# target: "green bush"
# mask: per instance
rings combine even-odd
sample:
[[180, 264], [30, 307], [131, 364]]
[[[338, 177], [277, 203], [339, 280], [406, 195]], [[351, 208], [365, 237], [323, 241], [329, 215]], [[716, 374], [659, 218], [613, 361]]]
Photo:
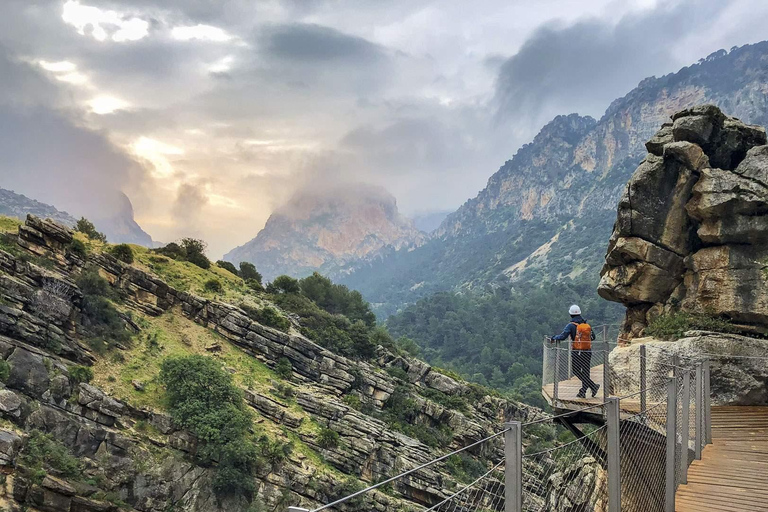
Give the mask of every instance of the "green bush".
[[245, 405], [241, 391], [234, 383], [231, 376], [213, 358], [197, 355], [166, 358], [161, 364], [160, 382], [165, 386], [168, 406], [175, 424], [194, 433], [202, 445], [198, 450], [198, 455], [204, 463], [219, 462], [213, 487], [219, 495], [243, 493], [250, 496], [253, 492], [253, 476], [259, 465], [258, 449], [249, 434], [253, 419]]
[[287, 294], [296, 294], [300, 292], [300, 288], [299, 281], [287, 275], [282, 275], [275, 278], [267, 287], [267, 292], [274, 294], [284, 293]]
[[269, 306], [258, 308], [245, 304], [241, 304], [240, 306], [249, 318], [263, 325], [277, 329], [284, 332], [288, 332], [291, 325], [290, 321], [281, 315], [276, 309]]
[[4, 360], [0, 360], [0, 382], [5, 383], [8, 379], [10, 375], [10, 365]]
[[69, 369], [69, 375], [71, 380], [78, 384], [81, 383], [90, 383], [94, 376], [93, 370], [89, 367], [80, 365], [75, 365]]
[[276, 374], [284, 379], [291, 379], [293, 372], [293, 368], [291, 363], [289, 359], [285, 357], [279, 359], [275, 369]]
[[186, 260], [203, 269], [209, 269], [211, 265], [210, 260], [205, 256], [205, 252], [207, 245], [205, 242], [199, 239], [189, 238], [182, 238], [179, 244], [182, 249], [183, 249]]
[[117, 259], [125, 263], [130, 264], [134, 263], [134, 252], [130, 245], [124, 243], [113, 246], [109, 249], [109, 253]]
[[340, 437], [338, 433], [332, 429], [323, 427], [318, 434], [317, 441], [319, 446], [325, 449], [334, 449], [338, 447], [340, 439]]
[[223, 287], [220, 281], [212, 278], [206, 281], [204, 285], [205, 292], [218, 293], [222, 293]]
[[83, 217], [76, 222], [75, 230], [84, 234], [90, 239], [105, 243], [107, 242], [106, 236], [102, 233], [98, 232], [93, 223], [92, 223], [87, 219]]
[[88, 342], [95, 351], [103, 352], [118, 343], [130, 341], [130, 334], [126, 329], [125, 324], [119, 313], [109, 300], [110, 288], [106, 280], [101, 277], [95, 269], [88, 269], [77, 277], [76, 283], [83, 294], [81, 307], [82, 313], [82, 324], [88, 337]]
[[316, 303], [319, 307], [332, 314], [342, 314], [354, 322], [360, 320], [370, 327], [375, 326], [376, 318], [369, 305], [358, 291], [350, 291], [347, 286], [332, 283], [330, 279], [316, 272], [310, 276], [299, 280], [300, 292], [309, 299]]
[[343, 398], [343, 402], [347, 405], [351, 407], [356, 410], [360, 410], [362, 405], [360, 398], [356, 395], [352, 394], [346, 394]]
[[182, 260], [185, 256], [185, 252], [180, 245], [174, 242], [171, 242], [163, 247], [157, 248], [152, 251], [162, 255], [175, 260]]
[[87, 249], [85, 244], [81, 240], [74, 238], [70, 243], [67, 249], [69, 253], [83, 260], [87, 259]]
[[240, 262], [240, 276], [246, 281], [252, 280], [258, 282], [261, 286], [262, 282], [262, 275], [257, 271], [256, 267], [252, 263], [246, 262]]
[[261, 282], [253, 279], [249, 279], [245, 281], [246, 286], [252, 290], [256, 292], [263, 292], [266, 290], [265, 289], [261, 283]]
[[233, 274], [237, 276], [239, 275], [238, 271], [234, 264], [230, 262], [221, 260], [218, 260], [216, 263], [217, 266], [223, 269], [228, 271]]
[[655, 319], [645, 330], [645, 334], [651, 336], [664, 340], [676, 340], [682, 338], [685, 332], [691, 330], [702, 330], [719, 332], [724, 333], [731, 333], [738, 332], [738, 329], [727, 320], [710, 315], [698, 314], [693, 314], [682, 312], [662, 315]]
[[445, 466], [449, 473], [462, 483], [471, 483], [487, 472], [486, 464], [473, 458], [469, 455], [465, 453], [461, 453], [450, 457], [445, 461]]
[[68, 449], [50, 434], [46, 434], [37, 430], [33, 430], [21, 452], [19, 459], [22, 465], [35, 471], [39, 474], [48, 467], [68, 478], [80, 477], [82, 472], [82, 466], [79, 460], [70, 453]]

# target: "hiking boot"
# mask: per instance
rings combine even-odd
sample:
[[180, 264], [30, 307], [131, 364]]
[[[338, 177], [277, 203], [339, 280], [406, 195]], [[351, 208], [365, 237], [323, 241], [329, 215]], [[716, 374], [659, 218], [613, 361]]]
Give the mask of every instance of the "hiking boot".
[[580, 391], [577, 395], [577, 398], [586, 398], [586, 395], [584, 391]]
[[592, 396], [593, 398], [596, 397], [597, 393], [600, 388], [600, 387], [599, 383], [592, 391]]

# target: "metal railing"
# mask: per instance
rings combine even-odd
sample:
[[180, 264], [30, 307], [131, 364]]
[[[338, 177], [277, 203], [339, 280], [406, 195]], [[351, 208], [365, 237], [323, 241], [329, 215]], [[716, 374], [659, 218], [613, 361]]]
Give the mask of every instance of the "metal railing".
[[[687, 481], [688, 466], [693, 460], [700, 459], [703, 447], [711, 441], [709, 360], [698, 361], [682, 366], [676, 357], [661, 351], [648, 351], [643, 345], [635, 354], [622, 362], [620, 381], [611, 369], [610, 347], [614, 344], [596, 342], [592, 349], [595, 360], [589, 365], [600, 376], [602, 392], [581, 402], [574, 396], [573, 375], [563, 346], [545, 346], [544, 394], [550, 384], [556, 411], [567, 411], [524, 423], [512, 421], [493, 435], [359, 491], [314, 509], [290, 507], [289, 512], [351, 511], [375, 509], [372, 493], [381, 487], [417, 477], [421, 470], [488, 443], [497, 443], [503, 435], [503, 456], [489, 461], [485, 473], [449, 492], [443, 489], [421, 499], [430, 501], [421, 505], [410, 503], [408, 510], [423, 512], [511, 512], [560, 510], [617, 512], [622, 511], [674, 511], [676, 488]], [[567, 425], [574, 437], [555, 446], [540, 446], [542, 428], [554, 429], [555, 425]], [[586, 432], [574, 427], [578, 417], [585, 414], [598, 426]]]

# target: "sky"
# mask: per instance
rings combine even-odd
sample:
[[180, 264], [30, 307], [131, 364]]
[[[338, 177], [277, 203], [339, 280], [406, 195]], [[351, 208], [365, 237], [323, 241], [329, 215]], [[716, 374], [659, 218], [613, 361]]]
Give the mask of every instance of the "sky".
[[119, 203], [115, 194], [124, 192], [133, 203], [137, 222], [158, 241], [170, 241], [186, 235], [205, 239], [214, 258], [256, 236], [270, 214], [300, 188], [344, 182], [369, 182], [389, 189], [406, 215], [455, 209], [482, 189], [490, 176], [555, 115], [575, 112], [599, 118], [611, 101], [629, 92], [642, 78], [674, 72], [717, 50], [768, 39], [768, 1], [753, 0], [282, 0], [1, 0], [0, 17], [0, 185], [79, 215], [101, 216]]

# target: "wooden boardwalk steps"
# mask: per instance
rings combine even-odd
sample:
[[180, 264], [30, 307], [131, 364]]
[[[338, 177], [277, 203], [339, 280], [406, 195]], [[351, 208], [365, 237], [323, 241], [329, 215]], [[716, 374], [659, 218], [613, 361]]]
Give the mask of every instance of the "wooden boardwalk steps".
[[678, 487], [676, 499], [676, 512], [749, 512], [768, 511], [768, 407], [740, 407], [734, 406], [722, 407], [712, 406], [712, 433], [713, 443], [703, 450], [702, 459], [691, 464], [688, 474], [688, 484]]

